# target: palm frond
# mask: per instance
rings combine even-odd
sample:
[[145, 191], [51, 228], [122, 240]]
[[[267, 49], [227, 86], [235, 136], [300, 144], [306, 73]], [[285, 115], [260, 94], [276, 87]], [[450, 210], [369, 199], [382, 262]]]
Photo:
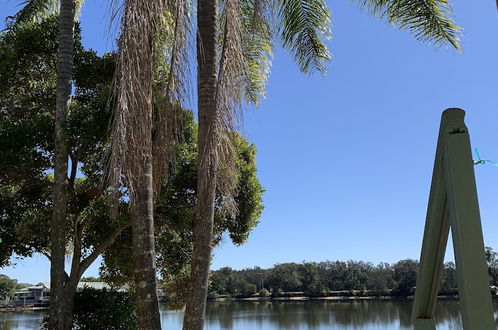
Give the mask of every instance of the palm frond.
[[[24, 23], [31, 22], [39, 21], [48, 16], [58, 13], [60, 8], [60, 0], [24, 0], [18, 5], [23, 8], [17, 12], [14, 16], [7, 17], [7, 30], [12, 30], [16, 29], [19, 25]], [[75, 17], [77, 17], [83, 4], [84, 0], [75, 0], [75, 8], [76, 10]]]
[[247, 79], [245, 91], [245, 101], [253, 104], [258, 105], [260, 98], [265, 97], [265, 90], [270, 71], [273, 47], [271, 30], [270, 25], [269, 5], [268, 0], [243, 0], [241, 3], [241, 11], [244, 31], [243, 36], [243, 42], [244, 54], [247, 67]]
[[119, 190], [124, 180], [130, 196], [130, 201], [132, 205], [136, 202], [136, 188], [140, 175], [146, 172], [151, 163], [152, 151], [152, 113], [153, 71], [153, 44], [160, 27], [164, 6], [164, 0], [154, 1], [142, 0], [138, 1], [126, 0], [124, 13], [122, 17], [122, 30], [119, 42], [118, 61], [114, 80], [113, 101], [115, 105], [112, 131], [111, 152], [108, 168], [108, 179], [115, 199], [113, 204], [117, 204], [116, 197], [119, 197]]
[[156, 80], [155, 85], [159, 87], [158, 95], [154, 98], [158, 100], [155, 108], [157, 113], [156, 126], [153, 141], [153, 178], [155, 195], [159, 190], [160, 186], [165, 180], [174, 142], [177, 138], [182, 116], [178, 116], [180, 109], [185, 108], [185, 102], [189, 89], [188, 84], [190, 72], [189, 51], [189, 43], [191, 31], [191, 18], [192, 6], [187, 0], [170, 0], [167, 4], [164, 21], [159, 35], [159, 39], [156, 43]]
[[329, 9], [323, 0], [277, 0], [278, 7], [276, 11], [277, 17], [277, 27], [280, 32], [280, 36], [282, 40], [283, 46], [291, 51], [294, 59], [299, 66], [302, 72], [309, 73], [316, 70], [322, 73], [326, 72], [324, 63], [330, 61], [331, 57], [324, 40], [331, 38], [330, 26], [331, 22]]
[[219, 168], [217, 182], [218, 188], [227, 199], [221, 202], [229, 209], [236, 213], [236, 204], [234, 199], [237, 182], [235, 167], [235, 156], [233, 140], [234, 125], [240, 117], [240, 112], [245, 93], [248, 73], [245, 59], [243, 39], [244, 29], [243, 17], [241, 11], [240, 0], [226, 0], [223, 5], [223, 9], [221, 17], [221, 51], [218, 69], [218, 78], [215, 92], [216, 124], [214, 130], [218, 141], [216, 150], [219, 161]]
[[355, 0], [362, 7], [367, 8], [372, 15], [381, 18], [386, 18], [389, 23], [396, 27], [403, 29], [410, 30], [417, 40], [433, 42], [437, 45], [450, 44], [456, 49], [460, 51], [459, 37], [461, 33], [461, 28], [457, 26], [451, 16], [453, 11], [449, 0]]
[[48, 15], [58, 12], [60, 5], [60, 0], [24, 0], [18, 5], [23, 7], [13, 16], [6, 18], [11, 21], [8, 25], [8, 29], [13, 30], [20, 24], [32, 22], [47, 16]]

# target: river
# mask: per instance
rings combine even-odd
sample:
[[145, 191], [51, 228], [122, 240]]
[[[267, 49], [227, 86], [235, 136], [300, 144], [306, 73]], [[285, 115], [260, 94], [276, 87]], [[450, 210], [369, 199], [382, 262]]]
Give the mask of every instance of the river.
[[[303, 301], [257, 302], [240, 301], [234, 302], [210, 302], [207, 308], [205, 330], [274, 330], [279, 329], [306, 330], [310, 329], [319, 330], [331, 329], [344, 330], [370, 330], [411, 329], [411, 302], [404, 300], [390, 300], [388, 301], [350, 301], [346, 302], [326, 301]], [[30, 330], [39, 328], [39, 323], [43, 316], [44, 312], [27, 312], [23, 313], [0, 313], [0, 329], [9, 330]], [[458, 309], [458, 301], [452, 300], [443, 300], [438, 302], [437, 315], [437, 330], [462, 329]], [[165, 305], [161, 305], [161, 316], [163, 329], [174, 330], [181, 330], [183, 312], [168, 310]], [[495, 317], [498, 316], [498, 300], [494, 300]]]

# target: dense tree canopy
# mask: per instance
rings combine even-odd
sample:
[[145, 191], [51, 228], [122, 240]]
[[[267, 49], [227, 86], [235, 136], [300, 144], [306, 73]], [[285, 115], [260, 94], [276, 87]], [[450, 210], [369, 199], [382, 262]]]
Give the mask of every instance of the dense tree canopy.
[[[377, 296], [382, 295], [404, 297], [412, 295], [416, 284], [416, 278], [418, 267], [418, 261], [407, 259], [394, 264], [380, 263], [376, 266], [367, 262], [350, 260], [346, 262], [336, 261], [289, 263], [278, 264], [268, 269], [263, 269], [258, 267], [236, 270], [226, 267], [212, 272], [210, 284], [210, 297], [224, 296], [239, 297], [249, 297], [262, 290], [268, 290], [274, 296], [282, 296], [303, 295], [311, 297], [330, 295], [342, 296], [357, 295]], [[446, 262], [444, 266], [438, 294], [445, 295], [454, 295], [458, 293], [456, 277], [456, 270], [454, 262]], [[498, 272], [497, 263], [490, 265], [490, 274]], [[251, 286], [254, 290], [248, 290]], [[492, 248], [487, 250], [492, 252]]]
[[[20, 24], [15, 31], [4, 32], [0, 36], [0, 137], [3, 142], [0, 146], [0, 265], [14, 264], [16, 258], [28, 257], [38, 252], [48, 256], [51, 208], [53, 153], [53, 126], [55, 87], [55, 71], [57, 48], [57, 17], [51, 16], [40, 22]], [[67, 118], [70, 150], [71, 168], [68, 179], [70, 184], [70, 199], [67, 222], [68, 243], [67, 252], [74, 254], [79, 246], [83, 262], [95, 252], [101, 253], [100, 246], [119, 230], [123, 230], [129, 219], [126, 194], [121, 200], [118, 217], [114, 218], [109, 215], [108, 198], [101, 184], [105, 175], [107, 140], [110, 116], [106, 109], [114, 68], [114, 54], [99, 56], [93, 51], [83, 49], [77, 28], [74, 77], [75, 95]], [[196, 201], [197, 149], [196, 144], [197, 126], [190, 111], [177, 110], [183, 124], [170, 167], [170, 178], [163, 184], [155, 210], [157, 222], [156, 232], [159, 270], [163, 278], [169, 279], [188, 274], [191, 249], [192, 224]], [[255, 154], [257, 150], [242, 137], [237, 137], [237, 167], [238, 187], [236, 197], [236, 210], [225, 208], [223, 194], [217, 196], [215, 244], [222, 239], [222, 233], [227, 232], [234, 244], [242, 244], [258, 221], [262, 210], [262, 189], [256, 177]], [[102, 271], [106, 279], [121, 283], [128, 271], [131, 233], [127, 228], [105, 255]]]
[[0, 274], [0, 300], [2, 300], [9, 299], [14, 293], [18, 285], [17, 280], [13, 279], [10, 279], [8, 276]]

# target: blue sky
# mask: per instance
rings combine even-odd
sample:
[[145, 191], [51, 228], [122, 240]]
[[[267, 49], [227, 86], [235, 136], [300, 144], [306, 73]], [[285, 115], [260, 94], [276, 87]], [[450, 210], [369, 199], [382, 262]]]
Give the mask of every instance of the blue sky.
[[[406, 32], [401, 32], [359, 10], [348, 1], [329, 1], [333, 17], [333, 39], [328, 43], [334, 57], [326, 77], [301, 75], [286, 52], [276, 50], [266, 98], [259, 108], [245, 112], [242, 133], [257, 146], [258, 177], [266, 190], [264, 197], [265, 208], [261, 221], [245, 245], [236, 248], [228, 240], [215, 249], [213, 269], [225, 266], [240, 268], [256, 266], [268, 267], [276, 263], [290, 262], [354, 259], [375, 262], [393, 262], [406, 258], [419, 259], [438, 128], [441, 112], [447, 107], [461, 107], [467, 111], [466, 123], [470, 130], [472, 143], [484, 158], [498, 160], [498, 63], [498, 13], [494, 1], [454, 1], [456, 21], [465, 29], [462, 41], [463, 55], [452, 49], [438, 48], [417, 42]], [[488, 165], [475, 166], [485, 244], [498, 249], [498, 168]], [[114, 42], [105, 18], [107, 7], [97, 0], [87, 0], [81, 16], [84, 44], [101, 52], [112, 50]], [[49, 280], [49, 264], [41, 257], [23, 260], [18, 266], [0, 271], [24, 282]], [[15, 13], [17, 0], [3, 0], [0, 9], [0, 18]], [[98, 265], [88, 270], [87, 275], [97, 275]], [[452, 250], [447, 251], [447, 260], [453, 259]]]

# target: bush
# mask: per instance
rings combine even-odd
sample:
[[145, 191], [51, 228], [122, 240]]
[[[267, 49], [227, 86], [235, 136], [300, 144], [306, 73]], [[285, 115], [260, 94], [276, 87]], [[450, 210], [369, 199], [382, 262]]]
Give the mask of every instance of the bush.
[[105, 330], [124, 329], [137, 329], [136, 301], [134, 294], [127, 292], [120, 292], [113, 290], [98, 290], [90, 288], [85, 288], [76, 294], [75, 301], [73, 328], [82, 330], [97, 329]]
[[266, 289], [264, 288], [259, 291], [259, 296], [262, 297], [266, 297], [270, 296], [270, 292]]
[[272, 297], [279, 297], [283, 295], [283, 290], [279, 288], [277, 289], [273, 289], [272, 292]]
[[214, 291], [209, 291], [207, 297], [209, 299], [214, 299], [218, 298], [218, 294]]

